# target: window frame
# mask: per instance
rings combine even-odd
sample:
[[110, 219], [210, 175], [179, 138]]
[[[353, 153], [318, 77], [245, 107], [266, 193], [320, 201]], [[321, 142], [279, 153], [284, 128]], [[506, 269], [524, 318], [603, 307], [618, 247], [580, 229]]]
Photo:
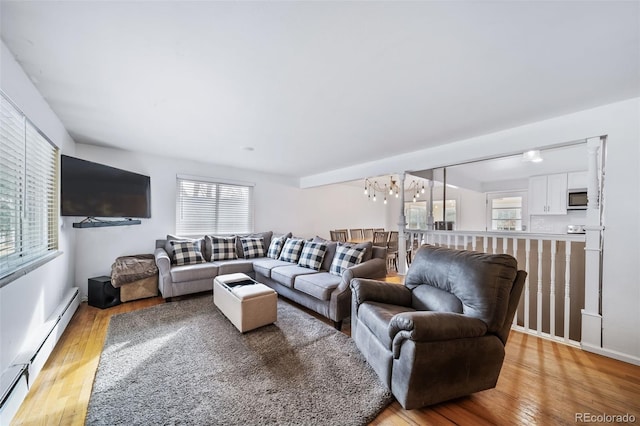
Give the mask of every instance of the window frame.
[[[225, 179], [192, 175], [176, 174], [175, 215], [175, 231], [177, 235], [192, 237], [199, 237], [205, 235], [218, 235], [222, 236], [227, 235], [250, 234], [254, 232], [254, 191], [255, 183], [245, 181]], [[181, 222], [181, 215], [185, 208], [183, 201], [182, 203], [181, 181], [197, 184], [211, 185], [215, 187], [215, 195], [212, 207], [215, 212], [215, 226], [211, 228], [187, 229], [187, 224]], [[247, 228], [239, 229], [223, 229], [218, 221], [220, 212], [223, 206], [222, 199], [220, 196], [221, 190], [232, 190], [235, 188], [247, 189], [247, 203], [245, 206], [247, 215], [245, 224]]]
[[[491, 232], [503, 232], [507, 233], [518, 232], [526, 232], [529, 226], [528, 205], [528, 197], [527, 191], [515, 190], [513, 191], [490, 192], [486, 194], [486, 231]], [[517, 197], [521, 198], [521, 218], [507, 219], [495, 219], [498, 220], [520, 220], [521, 226], [521, 230], [493, 230], [493, 201], [497, 199], [508, 198], [517, 198]]]
[[[11, 148], [11, 140], [1, 137], [2, 149], [7, 155], [13, 148], [12, 154], [18, 154], [14, 162], [6, 161], [5, 166], [16, 165], [15, 173], [0, 174], [0, 179], [9, 186], [4, 187], [6, 197], [16, 204], [17, 213], [11, 213], [11, 208], [0, 212], [9, 213], [6, 217], [10, 225], [3, 232], [16, 234], [11, 253], [0, 255], [0, 288], [21, 277], [62, 254], [59, 248], [59, 198], [60, 148], [47, 137], [12, 100], [6, 93], [0, 90], [1, 103], [6, 103], [12, 115], [19, 120], [18, 126], [6, 129], [17, 131], [15, 141], [19, 141]], [[19, 189], [11, 189], [11, 180]], [[39, 231], [44, 230], [44, 234]]]

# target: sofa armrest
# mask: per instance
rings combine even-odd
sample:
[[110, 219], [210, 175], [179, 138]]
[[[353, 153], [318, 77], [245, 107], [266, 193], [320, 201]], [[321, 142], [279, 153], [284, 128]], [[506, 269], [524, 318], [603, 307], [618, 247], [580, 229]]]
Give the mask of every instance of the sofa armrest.
[[356, 278], [352, 280], [350, 285], [355, 306], [358, 306], [367, 301], [392, 304], [403, 306], [411, 306], [412, 295], [409, 289], [402, 285], [368, 279]]
[[154, 252], [155, 261], [159, 271], [160, 275], [165, 276], [170, 275], [171, 260], [168, 254], [164, 248], [156, 248]]
[[421, 342], [441, 341], [484, 336], [488, 329], [487, 324], [482, 320], [456, 313], [427, 311], [416, 311], [397, 314], [389, 322], [389, 334], [393, 341], [394, 358], [399, 357], [400, 347], [405, 339]]
[[[372, 258], [372, 259], [354, 266], [347, 268], [343, 273], [343, 274], [349, 283], [354, 278], [382, 278], [386, 277], [387, 269], [386, 259], [376, 258]], [[351, 276], [348, 275], [350, 272]]]

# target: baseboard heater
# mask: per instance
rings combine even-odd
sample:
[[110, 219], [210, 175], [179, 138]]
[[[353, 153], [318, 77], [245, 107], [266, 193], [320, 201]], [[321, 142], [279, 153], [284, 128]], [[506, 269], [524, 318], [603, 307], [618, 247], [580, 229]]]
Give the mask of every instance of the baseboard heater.
[[0, 375], [0, 424], [9, 424], [26, 396], [33, 382], [41, 370], [80, 304], [79, 289], [75, 287], [70, 289], [62, 300], [62, 302], [43, 326], [37, 339], [32, 343], [28, 349], [17, 356], [12, 364]]

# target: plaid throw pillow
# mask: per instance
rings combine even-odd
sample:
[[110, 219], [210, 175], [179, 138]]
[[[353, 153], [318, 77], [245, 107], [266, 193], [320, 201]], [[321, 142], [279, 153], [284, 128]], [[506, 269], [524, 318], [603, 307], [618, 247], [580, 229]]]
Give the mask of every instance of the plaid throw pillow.
[[241, 242], [243, 250], [244, 258], [248, 259], [261, 257], [265, 257], [265, 253], [264, 238], [251, 238], [247, 237], [245, 238], [241, 238]]
[[327, 250], [327, 245], [323, 243], [306, 241], [302, 250], [298, 264], [300, 266], [312, 269], [317, 271], [321, 268], [324, 256]]
[[172, 263], [176, 265], [186, 265], [206, 262], [200, 251], [200, 244], [198, 241], [194, 242], [184, 241], [175, 241], [173, 240], [169, 242], [172, 248]]
[[279, 238], [273, 238], [271, 242], [268, 250], [267, 257], [275, 259], [278, 259], [280, 255], [282, 248], [283, 248], [286, 237], [281, 237]]
[[345, 246], [338, 246], [329, 271], [332, 274], [340, 276], [344, 270], [361, 262], [364, 255], [365, 249]]
[[281, 252], [279, 258], [279, 260], [285, 261], [293, 263], [297, 263], [304, 244], [304, 239], [299, 239], [291, 238], [287, 239]]
[[211, 261], [222, 260], [231, 260], [237, 258], [236, 253], [235, 237], [222, 237], [210, 236], [212, 251]]

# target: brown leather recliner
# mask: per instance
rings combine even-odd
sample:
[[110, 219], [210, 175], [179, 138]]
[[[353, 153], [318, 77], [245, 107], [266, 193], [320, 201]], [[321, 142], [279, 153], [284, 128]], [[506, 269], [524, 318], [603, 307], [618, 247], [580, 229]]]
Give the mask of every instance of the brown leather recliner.
[[418, 408], [495, 387], [505, 355], [504, 349], [527, 273], [517, 270], [517, 260], [506, 253], [494, 255], [425, 245], [419, 249], [406, 275], [404, 286], [367, 279], [353, 279], [350, 284], [352, 291], [352, 338], [369, 363], [405, 409]]

